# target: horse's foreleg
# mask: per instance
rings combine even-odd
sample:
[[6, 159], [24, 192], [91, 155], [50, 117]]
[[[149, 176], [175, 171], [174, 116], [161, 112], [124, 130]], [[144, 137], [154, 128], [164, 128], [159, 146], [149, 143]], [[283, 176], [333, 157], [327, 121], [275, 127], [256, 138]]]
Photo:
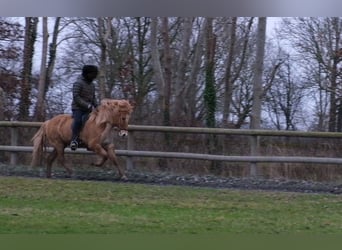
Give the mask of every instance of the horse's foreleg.
[[109, 145], [104, 148], [99, 144], [98, 144], [93, 147], [95, 153], [101, 157], [100, 162], [98, 162], [103, 164], [105, 160], [106, 160], [109, 158], [117, 168], [119, 172], [119, 174], [122, 180], [127, 180], [127, 178], [123, 171], [119, 165], [117, 161], [114, 149], [114, 145], [112, 144]]
[[107, 156], [99, 156], [98, 160], [94, 163], [91, 165], [97, 166], [95, 167], [99, 167], [103, 166], [103, 165], [108, 158]]
[[124, 172], [121, 167], [118, 163], [117, 158], [115, 153], [115, 149], [114, 144], [110, 144], [106, 147], [108, 155], [109, 158], [117, 168], [121, 177], [122, 180], [127, 180], [127, 178]]
[[93, 151], [99, 156], [99, 159], [92, 165], [98, 166], [96, 167], [101, 167], [108, 158], [108, 156], [106, 150], [99, 144], [98, 144], [93, 147]]

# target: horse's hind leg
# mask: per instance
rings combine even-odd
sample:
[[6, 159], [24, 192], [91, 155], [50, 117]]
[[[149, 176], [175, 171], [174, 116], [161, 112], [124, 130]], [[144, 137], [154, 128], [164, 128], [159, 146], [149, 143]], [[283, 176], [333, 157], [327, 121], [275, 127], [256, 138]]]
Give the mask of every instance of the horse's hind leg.
[[64, 146], [62, 147], [55, 147], [48, 157], [47, 158], [47, 170], [46, 174], [47, 178], [51, 178], [52, 166], [53, 163], [56, 158], [57, 158], [59, 164], [65, 168], [69, 176], [73, 175], [72, 174], [72, 170], [68, 167], [65, 165], [64, 158]]
[[71, 177], [73, 172], [72, 169], [65, 165], [64, 152], [64, 146], [63, 146], [57, 149], [57, 159], [61, 166], [63, 166], [67, 172], [70, 177]]
[[47, 163], [46, 176], [47, 178], [51, 178], [51, 173], [52, 165], [57, 156], [57, 150], [54, 148], [52, 152], [48, 155], [47, 159]]
[[69, 176], [72, 176], [72, 169], [65, 165], [64, 152], [64, 144], [60, 143], [62, 144], [55, 144], [53, 147], [55, 148], [49, 157], [47, 167], [47, 176], [50, 176], [51, 178], [51, 169], [53, 161], [57, 158], [58, 163], [63, 167], [65, 168]]

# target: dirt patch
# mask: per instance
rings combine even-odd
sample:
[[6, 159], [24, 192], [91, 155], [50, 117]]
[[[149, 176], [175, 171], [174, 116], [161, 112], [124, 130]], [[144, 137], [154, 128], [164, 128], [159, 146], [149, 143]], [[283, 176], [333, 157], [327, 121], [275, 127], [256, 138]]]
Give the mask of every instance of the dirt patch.
[[[146, 172], [132, 171], [127, 173], [128, 179], [129, 177], [128, 183], [137, 183], [159, 185], [177, 185], [199, 187], [222, 188], [232, 189], [255, 190], [283, 191], [292, 192], [315, 193], [321, 193], [342, 194], [342, 182], [319, 182], [299, 180], [277, 179], [253, 178], [240, 178], [234, 177], [224, 178], [211, 175], [200, 176], [198, 175], [180, 175], [164, 172]], [[116, 182], [120, 181], [116, 171], [101, 169], [76, 169], [72, 179], [99, 181], [112, 181]], [[42, 177], [40, 178], [45, 178], [45, 170], [38, 168], [30, 169], [28, 166], [9, 166], [0, 163], [0, 175], [5, 176]], [[54, 168], [53, 173], [53, 178], [60, 179], [69, 178], [63, 169]]]

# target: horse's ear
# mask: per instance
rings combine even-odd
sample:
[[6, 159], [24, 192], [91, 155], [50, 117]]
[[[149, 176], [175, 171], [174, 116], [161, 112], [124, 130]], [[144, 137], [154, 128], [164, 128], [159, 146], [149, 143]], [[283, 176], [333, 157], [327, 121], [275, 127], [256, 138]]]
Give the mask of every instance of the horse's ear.
[[133, 110], [136, 106], [136, 104], [135, 100], [131, 99], [128, 100], [128, 101], [132, 108]]
[[109, 105], [111, 101], [110, 99], [102, 99], [101, 102], [102, 107], [104, 105]]

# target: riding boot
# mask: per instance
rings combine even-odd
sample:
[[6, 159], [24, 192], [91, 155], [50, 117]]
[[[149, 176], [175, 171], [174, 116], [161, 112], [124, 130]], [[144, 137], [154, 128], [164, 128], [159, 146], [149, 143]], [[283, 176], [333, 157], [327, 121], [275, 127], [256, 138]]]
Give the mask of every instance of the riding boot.
[[71, 150], [75, 151], [78, 147], [78, 136], [73, 136], [73, 138], [70, 144], [70, 146]]

